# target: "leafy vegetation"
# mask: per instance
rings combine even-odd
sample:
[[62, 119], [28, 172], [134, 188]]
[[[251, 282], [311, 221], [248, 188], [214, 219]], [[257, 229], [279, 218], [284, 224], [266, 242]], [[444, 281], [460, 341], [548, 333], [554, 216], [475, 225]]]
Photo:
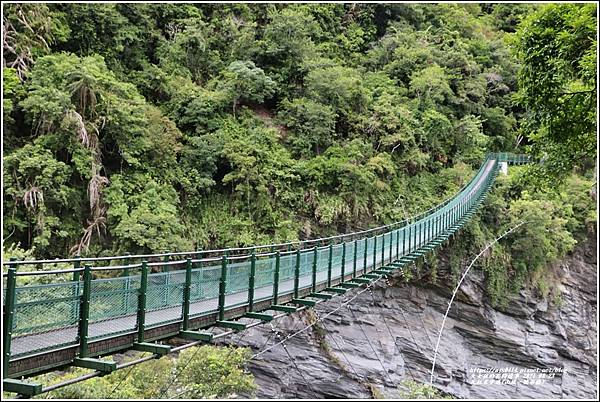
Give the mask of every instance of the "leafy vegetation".
[[[5, 7], [5, 25], [14, 31], [18, 50], [6, 52], [4, 83], [6, 134], [4, 171], [5, 241], [34, 249], [36, 257], [226, 247], [327, 235], [397, 220], [436, 203], [459, 187], [487, 150], [504, 150], [515, 144], [518, 112], [509, 99], [516, 86], [517, 65], [504, 42], [506, 33], [489, 22], [499, 13], [494, 8], [462, 5], [353, 5], [333, 4], [273, 5], [69, 4], [27, 5], [12, 4]], [[437, 179], [440, 174], [454, 176], [450, 183]], [[452, 175], [461, 164], [465, 176]], [[31, 55], [15, 64], [18, 54]], [[509, 26], [516, 16], [506, 15]]]
[[532, 144], [531, 150], [544, 159], [544, 164], [532, 170], [548, 182], [548, 177], [566, 177], [574, 166], [584, 171], [594, 164], [596, 158], [597, 80], [597, 36], [596, 5], [559, 4], [546, 7], [527, 17], [518, 28], [514, 41], [517, 54], [522, 64], [518, 74], [519, 82], [518, 102], [525, 110], [524, 127]]
[[[248, 348], [218, 347], [205, 345], [184, 350], [175, 359], [168, 356], [142, 363], [129, 369], [119, 370], [108, 375], [97, 377], [52, 391], [39, 397], [53, 399], [87, 399], [91, 398], [110, 399], [184, 399], [188, 398], [197, 399], [231, 398], [241, 393], [251, 396], [256, 387], [253, 378], [244, 368], [250, 356]], [[75, 368], [64, 374], [49, 373], [36, 378], [46, 384], [72, 379], [86, 373], [86, 369]]]
[[412, 380], [404, 380], [400, 384], [399, 398], [404, 399], [453, 399], [443, 394], [436, 388], [429, 384], [425, 383], [420, 383], [416, 381]]
[[[468, 224], [460, 237], [456, 238], [456, 246], [449, 250], [452, 264], [459, 265], [461, 259], [469, 258], [480, 251], [488, 241], [521, 221], [526, 222], [523, 226], [494, 246], [489, 255], [482, 259], [482, 266], [486, 279], [487, 293], [493, 305], [506, 305], [512, 295], [517, 293], [526, 284], [538, 289], [543, 297], [549, 296], [549, 291], [555, 293], [559, 289], [549, 289], [550, 284], [544, 279], [552, 277], [552, 272], [549, 268], [573, 249], [576, 244], [594, 236], [597, 220], [594, 201], [587, 191], [594, 181], [591, 175], [583, 176], [572, 174], [553, 190], [532, 186], [528, 166], [511, 167], [509, 176], [498, 176], [494, 191], [490, 193], [481, 214]], [[460, 274], [459, 269], [465, 268], [456, 266], [456, 278]]]
[[[552, 293], [544, 271], [596, 230], [593, 164], [596, 154], [596, 6], [592, 4], [531, 5], [487, 4], [18, 4], [4, 5], [3, 144], [3, 257], [48, 258], [78, 254], [88, 256], [230, 247], [295, 240], [353, 231], [399, 220], [426, 209], [455, 193], [470, 178], [487, 151], [527, 150], [543, 161], [539, 165], [512, 169], [509, 177], [500, 177], [479, 218], [468, 224], [449, 255], [453, 273], [458, 276], [461, 258], [481, 248], [483, 243], [521, 219], [528, 222], [483, 260], [488, 294], [495, 305], [532, 280], [544, 295]], [[188, 398], [225, 397], [254, 389], [251, 379], [243, 370], [248, 353], [203, 347], [181, 353], [179, 358], [154, 360], [131, 372], [121, 371], [53, 392], [55, 398], [107, 397]], [[407, 383], [407, 397], [439, 397], [434, 389]], [[180, 364], [192, 365], [178, 376]]]
[[[518, 238], [488, 257], [489, 292], [498, 295], [519, 287], [528, 276], [564, 255], [596, 223], [587, 192], [595, 183], [586, 175], [595, 151], [595, 5], [376, 5], [313, 4], [283, 5], [67, 4], [6, 5], [4, 25], [11, 34], [5, 39], [4, 102], [4, 238], [7, 248], [19, 246], [35, 257], [217, 248], [302, 239], [350, 231], [399, 220], [429, 207], [457, 191], [471, 175], [487, 151], [508, 150], [520, 142], [528, 144], [543, 163], [500, 183], [490, 200], [481, 226], [470, 225], [473, 246], [499, 227], [525, 217], [531, 221]], [[538, 184], [551, 170], [568, 179], [560, 187]], [[569, 173], [575, 165], [580, 176]]]

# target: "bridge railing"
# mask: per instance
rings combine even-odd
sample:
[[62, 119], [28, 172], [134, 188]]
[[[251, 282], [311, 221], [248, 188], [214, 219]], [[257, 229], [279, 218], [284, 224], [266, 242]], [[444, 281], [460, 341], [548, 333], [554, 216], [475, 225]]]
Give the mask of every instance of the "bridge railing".
[[[397, 228], [419, 220], [455, 201], [466, 188], [473, 182], [469, 181], [454, 195], [432, 207], [406, 219], [389, 224], [350, 233], [306, 240], [232, 248], [144, 254], [127, 254], [116, 256], [86, 257], [77, 256], [70, 258], [38, 260], [4, 261], [2, 267], [13, 266], [11, 267], [36, 266], [40, 271], [47, 267], [53, 268], [60, 267], [64, 268], [64, 264], [72, 264], [75, 268], [86, 263], [91, 264], [96, 267], [115, 265], [139, 264], [142, 260], [153, 261], [159, 261], [184, 260], [188, 258], [207, 258], [220, 257], [224, 255], [248, 255], [261, 252], [288, 251], [296, 249], [310, 248], [316, 245], [320, 246], [331, 243], [335, 243], [385, 232], [392, 228]], [[490, 153], [486, 156], [486, 160], [492, 157], [501, 162], [507, 162], [513, 164], [520, 164], [527, 163], [531, 160], [529, 155], [503, 152], [505, 153]]]
[[[185, 328], [190, 319], [216, 313], [221, 320], [231, 308], [246, 306], [251, 312], [255, 303], [266, 299], [277, 305], [278, 298], [288, 294], [296, 298], [301, 290], [310, 288], [314, 292], [319, 285], [331, 286], [334, 280], [343, 280], [349, 275], [353, 278], [377, 267], [411, 253], [450, 230], [476, 204], [492, 183], [498, 168], [497, 162], [526, 163], [527, 159], [519, 154], [488, 154], [475, 176], [453, 197], [411, 220], [384, 226], [381, 232], [370, 230], [336, 237], [339, 243], [302, 243], [303, 248], [279, 250], [263, 246], [256, 246], [249, 254], [230, 255], [226, 249], [219, 255], [203, 258], [194, 253], [180, 254], [181, 260], [146, 261], [144, 256], [135, 256], [144, 260], [133, 264], [123, 257], [124, 264], [105, 267], [88, 264], [97, 260], [82, 259], [61, 260], [74, 264], [72, 268], [47, 271], [17, 272], [18, 263], [35, 263], [10, 261], [8, 272], [4, 276], [4, 324], [5, 368], [11, 359], [73, 345], [79, 346], [81, 356], [86, 356], [88, 342], [134, 332], [141, 333], [150, 328], [178, 322]], [[29, 284], [33, 278], [42, 276], [44, 283]], [[117, 277], [102, 277], [117, 272]]]

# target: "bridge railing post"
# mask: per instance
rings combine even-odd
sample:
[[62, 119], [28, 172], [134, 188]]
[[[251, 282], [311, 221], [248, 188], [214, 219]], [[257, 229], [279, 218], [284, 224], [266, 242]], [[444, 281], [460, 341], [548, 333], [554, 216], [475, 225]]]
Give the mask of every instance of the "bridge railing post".
[[363, 270], [362, 274], [364, 274], [367, 272], [368, 258], [368, 237], [365, 237], [364, 240], [363, 260]]
[[392, 255], [394, 242], [393, 239], [394, 232], [393, 230], [389, 232], [389, 257], [388, 262], [391, 263], [392, 261]]
[[341, 275], [339, 284], [345, 282], [345, 274], [346, 254], [346, 242], [343, 242], [342, 245], [342, 249], [341, 268]]
[[148, 265], [147, 261], [143, 260], [141, 264], [141, 268], [140, 287], [138, 293], [137, 320], [137, 338], [140, 343], [144, 342], [145, 330], [145, 319], [147, 298], [148, 278]]
[[413, 241], [413, 247], [414, 251], [416, 251], [418, 247], [417, 242], [417, 223], [415, 220], [414, 224], [413, 233], [414, 238]]
[[274, 274], [273, 291], [273, 299], [272, 303], [277, 306], [278, 300], [279, 278], [280, 276], [280, 252], [278, 249], [275, 254], [275, 270]]
[[385, 238], [385, 232], [381, 234], [382, 239], [382, 243], [381, 258], [381, 265], [383, 266], [385, 262], [385, 253], [386, 249]]
[[[130, 280], [129, 276], [130, 272], [128, 264], [130, 263], [128, 258], [123, 258], [123, 264], [125, 267], [122, 274], [124, 283], [123, 284], [123, 293], [124, 297], [123, 304], [123, 314], [126, 315], [129, 309], [129, 298], [130, 284]], [[129, 255], [128, 251], [124, 255]]]
[[[16, 297], [16, 278], [17, 268], [16, 264], [11, 264], [8, 269], [7, 276], [5, 300], [4, 299], [3, 332], [3, 362], [2, 366], [3, 376], [4, 379], [8, 378], [8, 370], [10, 362], [11, 352], [12, 331], [13, 331], [15, 311]], [[10, 261], [12, 262], [17, 261], [17, 258], [11, 256]]]
[[353, 262], [353, 272], [352, 277], [353, 279], [356, 278], [357, 272], [357, 257], [358, 249], [357, 251], [358, 240], [356, 239], [354, 239], [354, 243]]
[[296, 253], [295, 269], [294, 282], [294, 299], [297, 299], [299, 296], [299, 284], [300, 272], [301, 254], [301, 250], [297, 248]]
[[218, 314], [219, 322], [225, 320], [225, 310], [226, 292], [227, 270], [227, 255], [223, 255], [221, 261], [221, 272], [219, 284]]
[[255, 251], [252, 251], [250, 262], [250, 271], [248, 287], [248, 311], [251, 312], [253, 311], [254, 297], [255, 284], [256, 262], [256, 256]]
[[[80, 266], [80, 259], [81, 257], [78, 253], [75, 257], [77, 260], [73, 262], [73, 267], [75, 270], [72, 275], [73, 286], [72, 291], [72, 296], [74, 301], [79, 295], [79, 287], [80, 275], [81, 275], [79, 270]], [[80, 307], [79, 303], [73, 302], [71, 311], [73, 319], [78, 319], [79, 315], [79, 307]]]
[[378, 235], [374, 234], [373, 254], [373, 265], [371, 270], [377, 269], [376, 268], [377, 250], [377, 236]]
[[190, 306], [191, 290], [192, 268], [192, 259], [189, 257], [186, 261], [185, 276], [185, 282], [183, 294], [183, 309], [182, 313], [183, 317], [182, 329], [186, 332], [189, 328], [189, 320]]
[[[204, 286], [200, 285], [205, 282], [204, 281], [204, 271], [202, 268], [202, 262], [200, 262], [196, 264], [196, 268], [200, 268], [198, 271], [198, 276], [197, 281], [198, 285], [196, 287], [195, 297], [198, 299], [199, 298], [204, 298], [205, 292]], [[199, 260], [202, 258], [201, 250], [197, 250], [197, 254]]]
[[437, 215], [433, 215], [430, 220], [430, 240], [432, 240], [436, 237], [435, 228], [435, 220]]
[[400, 240], [400, 229], [399, 227], [396, 231], [396, 253], [395, 258], [396, 260], [399, 258], [400, 252], [399, 254], [400, 247], [400, 243], [399, 238]]
[[83, 280], [83, 289], [80, 301], [80, 307], [79, 311], [80, 315], [79, 320], [78, 334], [79, 342], [79, 357], [84, 358], [88, 356], [89, 321], [90, 311], [91, 285], [92, 274], [91, 271], [91, 266], [87, 264], [84, 265]]
[[318, 251], [318, 247], [315, 245], [313, 248], [313, 255], [312, 276], [312, 293], [316, 293], [317, 272], [317, 265]]
[[[164, 280], [165, 287], [164, 292], [164, 306], [167, 306], [170, 294], [170, 276], [168, 266], [167, 264], [163, 264], [162, 268], [162, 272], [165, 273]], [[169, 257], [170, 256], [166, 255], [163, 258], [163, 262], [166, 262], [165, 263], [169, 261]], [[164, 251], [164, 253], [168, 253], [170, 251]]]
[[330, 241], [328, 248], [328, 261], [327, 282], [327, 288], [331, 287], [332, 275], [333, 246]]

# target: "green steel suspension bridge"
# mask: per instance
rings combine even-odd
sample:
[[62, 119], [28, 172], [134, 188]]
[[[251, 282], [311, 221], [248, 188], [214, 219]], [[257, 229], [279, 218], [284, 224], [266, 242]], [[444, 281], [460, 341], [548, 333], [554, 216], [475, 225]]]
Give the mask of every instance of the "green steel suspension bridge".
[[[500, 168], [500, 163], [521, 164], [530, 162], [530, 156], [510, 153], [489, 153], [474, 177], [453, 197], [418, 215], [403, 221], [363, 231], [306, 241], [230, 249], [107, 257], [3, 262], [3, 391], [31, 396], [57, 388], [27, 381], [22, 378], [68, 366], [76, 366], [95, 370], [79, 380], [107, 373], [197, 344], [213, 340], [315, 305], [358, 287], [366, 286], [398, 270], [402, 270], [440, 247], [471, 218], [485, 197]], [[122, 364], [99, 358], [130, 349], [152, 353], [150, 357]], [[188, 345], [174, 347], [160, 342], [175, 337], [189, 340]]]

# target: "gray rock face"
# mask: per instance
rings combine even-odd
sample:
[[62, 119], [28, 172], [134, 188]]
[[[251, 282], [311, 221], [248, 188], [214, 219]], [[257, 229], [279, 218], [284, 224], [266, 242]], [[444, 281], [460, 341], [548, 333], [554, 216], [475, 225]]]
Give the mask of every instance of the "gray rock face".
[[[398, 397], [400, 382], [411, 379], [428, 384], [437, 336], [452, 290], [443, 276], [444, 269], [440, 266], [442, 273], [435, 286], [422, 287], [417, 284], [406, 284], [399, 277], [378, 282], [371, 291], [354, 290], [341, 297], [320, 304], [312, 311], [301, 312], [248, 330], [236, 343], [252, 347], [254, 353], [265, 351], [250, 362], [250, 368], [259, 387], [257, 396], [264, 398], [370, 398], [376, 396]], [[447, 318], [440, 342], [433, 385], [443, 392], [459, 398], [596, 398], [597, 318], [596, 247], [591, 241], [578, 247], [575, 253], [556, 267], [559, 277], [562, 302], [558, 305], [543, 300], [530, 290], [523, 290], [503, 310], [491, 308], [484, 298], [482, 273], [473, 269], [460, 290]], [[528, 384], [524, 381], [501, 384], [480, 384], [469, 370], [477, 368], [561, 369], [543, 384]], [[277, 345], [284, 337], [327, 315], [322, 321], [282, 344]], [[353, 297], [357, 298], [345, 307], [340, 303]]]

